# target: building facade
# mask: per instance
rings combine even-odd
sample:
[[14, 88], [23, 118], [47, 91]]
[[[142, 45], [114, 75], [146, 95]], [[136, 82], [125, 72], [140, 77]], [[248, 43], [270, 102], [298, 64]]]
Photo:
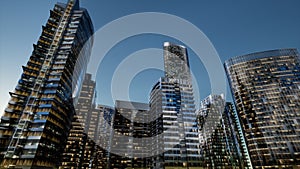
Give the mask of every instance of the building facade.
[[201, 101], [199, 111], [197, 112], [198, 116], [199, 132], [199, 140], [201, 144], [201, 160], [203, 168], [234, 168], [238, 169], [251, 168], [249, 156], [247, 156], [247, 150], [244, 150], [245, 147], [242, 146], [244, 141], [242, 133], [239, 131], [240, 127], [236, 112], [234, 110], [233, 105], [229, 102], [225, 102], [224, 95], [210, 95]]
[[98, 116], [99, 112], [95, 110], [95, 102], [96, 92], [95, 90], [96, 84], [91, 78], [91, 74], [86, 74], [84, 79], [77, 103], [75, 107], [75, 112], [74, 117], [72, 122], [72, 126], [69, 133], [66, 146], [65, 146], [60, 167], [61, 169], [66, 168], [76, 168], [78, 169], [83, 168], [87, 168], [92, 166], [91, 159], [93, 159], [95, 154], [96, 146], [95, 142], [98, 131], [98, 124], [100, 117]]
[[200, 168], [200, 157], [198, 135], [197, 124], [191, 76], [189, 66], [187, 50], [184, 46], [172, 44], [168, 42], [164, 42], [164, 55], [165, 77], [160, 78], [159, 82], [152, 88], [150, 99], [150, 116], [154, 119], [153, 126], [151, 130], [153, 135], [155, 135], [153, 143], [153, 167], [156, 168]]
[[[226, 102], [223, 115], [222, 116], [226, 118], [225, 123], [225, 128], [230, 131], [231, 137], [230, 139], [232, 139], [231, 143], [233, 143], [236, 148], [238, 156], [239, 163], [239, 167], [241, 167], [243, 169], [251, 169], [253, 168], [251, 162], [248, 150], [246, 145], [243, 131], [239, 120], [238, 115], [234, 106], [232, 102]], [[231, 151], [233, 151], [236, 149], [232, 148], [231, 147]], [[235, 153], [236, 152], [232, 153], [235, 154]]]
[[230, 84], [232, 93], [239, 116], [242, 128], [245, 135], [246, 144], [248, 149], [252, 164], [254, 168], [300, 168], [300, 104], [300, 57], [297, 49], [280, 49], [254, 53], [242, 56], [233, 57], [225, 62], [225, 68]]
[[68, 169], [72, 168], [77, 169], [81, 168], [83, 169], [87, 168], [102, 169], [110, 168], [112, 163], [109, 161], [114, 159], [110, 153], [112, 138], [113, 123], [113, 119], [115, 115], [115, 108], [109, 106], [101, 105], [96, 105], [95, 101], [96, 99], [96, 84], [94, 80], [92, 80], [91, 74], [86, 74], [80, 93], [77, 105], [75, 107], [76, 112], [74, 118], [72, 122], [72, 126], [68, 137], [67, 144], [64, 151], [61, 164], [59, 168], [62, 169]]
[[[55, 5], [54, 9], [50, 11], [50, 16], [45, 26], [43, 26], [42, 33], [26, 65], [22, 66], [23, 72], [14, 91], [10, 92], [11, 98], [5, 111], [1, 118], [0, 129], [0, 162], [2, 168], [56, 168], [60, 165], [61, 155], [66, 143], [75, 110], [73, 104], [79, 91], [71, 88], [80, 89], [83, 78], [89, 58], [93, 41], [91, 37], [94, 31], [91, 20], [86, 10], [79, 7], [78, 1], [71, 0], [66, 4], [59, 3]], [[73, 67], [78, 62], [76, 71]]]
[[112, 159], [111, 150], [113, 134], [113, 125], [115, 113], [115, 108], [113, 107], [108, 106], [104, 105], [98, 105], [95, 110], [99, 112], [98, 117], [99, 115], [99, 119], [97, 127], [98, 129], [97, 136], [95, 137], [96, 147], [96, 152], [95, 157], [93, 160], [93, 165], [97, 168], [101, 168], [105, 169], [107, 168], [111, 168]]
[[132, 168], [147, 169], [151, 167], [151, 147], [147, 141], [148, 139], [142, 139], [146, 137], [151, 137], [150, 123], [148, 123], [149, 115], [149, 105], [144, 103], [124, 101], [116, 100], [115, 107], [115, 113], [113, 119], [113, 129], [114, 131], [112, 135], [111, 144], [110, 164], [110, 168], [114, 169], [125, 168]]

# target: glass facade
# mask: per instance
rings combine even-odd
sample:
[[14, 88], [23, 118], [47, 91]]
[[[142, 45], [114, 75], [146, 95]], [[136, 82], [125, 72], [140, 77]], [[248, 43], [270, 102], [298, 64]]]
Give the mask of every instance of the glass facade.
[[249, 156], [245, 156], [245, 155], [242, 144], [243, 139], [243, 135], [239, 130], [240, 127], [236, 112], [234, 111], [233, 106], [230, 102], [225, 102], [223, 95], [210, 95], [200, 103], [200, 108], [197, 113], [198, 114], [199, 134], [199, 140], [201, 144], [201, 161], [204, 168], [242, 168], [240, 169], [248, 168], [252, 168], [246, 160], [247, 158], [249, 163]]
[[150, 99], [150, 114], [155, 120], [152, 127], [152, 134], [158, 136], [153, 138], [153, 152], [156, 156], [153, 157], [153, 168], [200, 168], [200, 157], [198, 136], [197, 121], [195, 110], [193, 91], [188, 59], [186, 47], [166, 42], [164, 45], [164, 53], [165, 77], [161, 78], [157, 84], [152, 88]]
[[300, 56], [296, 49], [282, 49], [255, 53], [243, 56], [234, 57], [225, 62], [225, 68], [231, 87], [232, 93], [239, 116], [246, 143], [248, 149], [252, 164], [254, 168], [300, 168], [300, 106]]
[[[242, 169], [251, 169], [253, 168], [251, 162], [249, 154], [245, 141], [244, 135], [242, 131], [241, 125], [239, 120], [238, 115], [232, 102], [226, 102], [223, 115], [221, 116], [224, 118], [226, 118], [224, 125], [227, 131], [228, 130], [230, 131], [226, 132], [231, 134], [231, 138], [229, 137], [227, 138], [233, 139], [231, 141], [232, 144], [233, 142], [236, 147], [238, 155], [239, 163], [239, 164]], [[231, 147], [231, 151], [233, 151], [236, 149], [232, 148]]]
[[113, 128], [114, 130], [111, 141], [111, 152], [118, 152], [118, 154], [111, 153], [110, 160], [110, 168], [133, 168], [146, 169], [151, 167], [151, 159], [148, 155], [151, 153], [151, 149], [146, 139], [142, 140], [136, 138], [150, 137], [150, 126], [148, 120], [149, 105], [144, 103], [132, 102], [116, 100], [115, 107], [115, 114], [113, 120]]
[[[23, 72], [14, 91], [10, 92], [11, 98], [5, 111], [1, 118], [0, 129], [0, 162], [2, 167], [7, 168], [57, 168], [60, 163], [61, 157], [71, 125], [71, 122], [75, 111], [72, 96], [75, 96], [75, 103], [77, 93], [72, 91], [72, 83], [79, 89], [82, 83], [81, 79], [85, 72], [91, 49], [93, 42], [90, 38], [93, 33], [93, 27], [89, 15], [85, 9], [79, 8], [78, 1], [69, 0], [68, 4], [63, 4], [59, 3], [55, 5], [54, 9], [50, 11], [50, 16], [45, 26], [43, 26], [42, 33], [26, 65], [22, 66]], [[74, 70], [74, 64], [79, 61], [78, 69]]]
[[77, 104], [75, 107], [75, 114], [72, 122], [72, 126], [68, 136], [67, 143], [63, 153], [62, 160], [61, 164], [59, 168], [63, 169], [64, 168], [87, 168], [94, 165], [91, 163], [91, 159], [95, 158], [95, 152], [97, 148], [96, 146], [96, 142], [99, 131], [98, 130], [98, 124], [101, 117], [100, 112], [95, 109], [95, 102], [94, 104], [96, 94], [95, 89], [96, 84], [91, 78], [91, 74], [86, 74], [84, 79], [78, 100]]
[[72, 127], [70, 131], [65, 149], [63, 155], [61, 164], [59, 168], [62, 169], [77, 168], [75, 169], [96, 168], [101, 169], [110, 168], [111, 163], [113, 165], [110, 161], [114, 156], [111, 157], [110, 151], [111, 147], [112, 133], [113, 120], [115, 113], [115, 109], [111, 107], [107, 106], [101, 105], [96, 106], [95, 102], [96, 96], [96, 89], [95, 91], [96, 83], [91, 78], [91, 74], [86, 74], [83, 82], [78, 101], [77, 105], [75, 107], [76, 113], [72, 122]]
[[115, 108], [108, 106], [102, 105], [98, 105], [96, 109], [99, 113], [99, 120], [97, 124], [98, 132], [96, 133], [97, 135], [95, 139], [96, 145], [96, 153], [91, 161], [92, 161], [93, 168], [98, 168], [98, 169], [102, 168], [104, 169], [111, 168], [111, 164], [112, 164], [111, 160], [112, 156], [110, 152], [113, 133], [113, 127], [112, 129], [115, 112]]

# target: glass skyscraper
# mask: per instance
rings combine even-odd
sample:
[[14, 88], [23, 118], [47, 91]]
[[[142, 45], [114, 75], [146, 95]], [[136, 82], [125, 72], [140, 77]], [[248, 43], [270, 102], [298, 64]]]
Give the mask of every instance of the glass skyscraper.
[[[94, 31], [92, 23], [87, 11], [79, 6], [78, 0], [69, 0], [68, 4], [57, 3], [52, 11], [50, 11], [50, 16], [45, 26], [42, 27], [42, 33], [26, 65], [22, 66], [23, 72], [14, 91], [10, 92], [11, 98], [5, 111], [1, 118], [0, 129], [0, 162], [2, 168], [57, 168], [60, 163], [62, 153], [65, 146], [71, 123], [75, 110], [73, 104], [76, 100], [83, 78], [89, 58], [93, 41], [91, 37]], [[75, 70], [75, 64], [79, 67]], [[76, 89], [73, 92], [72, 88]]]
[[231, 88], [232, 93], [239, 116], [242, 128], [245, 135], [246, 144], [248, 149], [252, 164], [254, 168], [300, 168], [300, 57], [297, 49], [281, 49], [254, 53], [242, 56], [233, 57], [225, 62], [225, 67]]
[[59, 168], [63, 169], [64, 168], [88, 168], [89, 166], [93, 166], [92, 159], [95, 158], [96, 146], [96, 140], [98, 140], [98, 126], [100, 119], [100, 112], [95, 109], [95, 104], [96, 90], [95, 92], [96, 83], [91, 78], [91, 74], [86, 74], [84, 79], [77, 103], [75, 107], [75, 111], [74, 117], [72, 122], [72, 126], [69, 133], [67, 141], [62, 158], [61, 164]]
[[172, 44], [168, 42], [164, 42], [164, 55], [165, 77], [160, 78], [159, 82], [152, 88], [150, 99], [150, 116], [156, 120], [153, 123], [152, 134], [157, 136], [153, 138], [153, 154], [157, 155], [153, 159], [153, 168], [198, 168], [200, 165], [200, 157], [198, 136], [197, 123], [194, 100], [191, 76], [189, 66], [187, 51], [184, 46]]
[[93, 160], [93, 165], [97, 168], [101, 168], [105, 169], [107, 168], [111, 168], [111, 152], [110, 154], [112, 138], [113, 134], [113, 130], [112, 126], [113, 126], [115, 112], [115, 108], [113, 107], [102, 105], [98, 105], [95, 110], [101, 114], [98, 114], [99, 120], [97, 125], [98, 131], [96, 139], [95, 137], [96, 147], [96, 154], [94, 159]]
[[240, 125], [235, 111], [233, 105], [229, 102], [225, 102], [224, 95], [210, 95], [203, 100], [202, 100], [200, 104], [200, 108], [197, 113], [199, 122], [199, 140], [201, 144], [201, 160], [203, 168], [235, 168], [248, 169], [252, 167], [250, 162], [249, 155], [247, 157], [247, 151], [243, 145], [245, 146], [243, 136], [240, 130]]
[[115, 113], [113, 119], [113, 127], [114, 131], [112, 135], [111, 143], [110, 164], [110, 168], [132, 168], [147, 169], [151, 167], [151, 160], [150, 156], [151, 154], [151, 147], [147, 141], [149, 139], [137, 139], [139, 138], [150, 137], [151, 135], [150, 124], [148, 123], [149, 109], [149, 105], [144, 103], [116, 100], [115, 107]]

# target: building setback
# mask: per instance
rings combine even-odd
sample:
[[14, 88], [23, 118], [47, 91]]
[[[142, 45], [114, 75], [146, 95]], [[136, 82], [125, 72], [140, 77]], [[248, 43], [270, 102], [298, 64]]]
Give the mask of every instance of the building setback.
[[75, 114], [72, 122], [72, 126], [68, 136], [67, 143], [63, 153], [62, 160], [61, 164], [59, 168], [63, 169], [66, 168], [87, 168], [94, 165], [92, 159], [96, 158], [96, 153], [97, 149], [96, 142], [98, 138], [98, 125], [101, 117], [100, 114], [101, 114], [99, 110], [95, 109], [95, 102], [96, 92], [95, 90], [96, 84], [91, 78], [91, 74], [86, 74], [85, 76], [79, 96], [77, 105], [75, 107]]
[[252, 164], [254, 168], [300, 168], [300, 90], [300, 56], [296, 49], [281, 49], [254, 53], [242, 56], [233, 57], [225, 62], [225, 67], [231, 88], [231, 90], [240, 120], [243, 131], [245, 135], [246, 144], [248, 149]]
[[165, 77], [160, 78], [159, 82], [152, 88], [150, 99], [150, 114], [153, 119], [152, 134], [156, 136], [152, 142], [153, 144], [153, 165], [154, 168], [200, 168], [200, 157], [197, 124], [191, 76], [189, 68], [189, 62], [186, 48], [184, 46], [172, 44], [168, 42], [164, 42], [164, 55]]
[[[45, 26], [43, 26], [42, 33], [26, 65], [22, 66], [23, 72], [14, 91], [10, 92], [11, 98], [5, 111], [1, 118], [0, 129], [0, 159], [1, 167], [6, 168], [57, 168], [60, 163], [62, 153], [66, 143], [74, 113], [73, 97], [76, 103], [77, 90], [73, 92], [71, 88], [80, 89], [82, 81], [81, 80], [84, 75], [89, 58], [90, 52], [93, 42], [90, 38], [93, 33], [93, 28], [91, 20], [86, 10], [79, 7], [78, 1], [71, 0], [66, 4], [59, 3], [55, 5], [54, 9], [50, 11], [50, 16]], [[76, 72], [73, 68], [78, 61], [77, 67]]]

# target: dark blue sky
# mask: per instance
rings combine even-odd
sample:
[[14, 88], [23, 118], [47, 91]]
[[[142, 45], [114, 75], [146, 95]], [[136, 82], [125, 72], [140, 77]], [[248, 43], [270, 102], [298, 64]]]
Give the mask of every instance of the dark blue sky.
[[[160, 12], [175, 15], [184, 19], [192, 23], [208, 37], [218, 53], [222, 62], [231, 57], [259, 51], [282, 48], [295, 48], [300, 49], [300, 0], [292, 0], [282, 1], [278, 0], [226, 1], [218, 1], [214, 0], [210, 1], [192, 0], [187, 1], [179, 0], [112, 0], [100, 1], [92, 0], [81, 0], [81, 6], [87, 8], [93, 21], [93, 23], [96, 31], [110, 22], [126, 15], [143, 12]], [[45, 24], [49, 16], [49, 10], [52, 9], [56, 1], [26, 0], [2, 0], [0, 8], [0, 17], [1, 21], [0, 32], [0, 90], [0, 111], [2, 112], [8, 101], [9, 96], [8, 92], [13, 90], [21, 74], [21, 65], [25, 65], [32, 51], [32, 44], [36, 42], [41, 32], [41, 26]], [[173, 38], [161, 35], [145, 34], [131, 37], [119, 43], [113, 48], [109, 52], [104, 61], [104, 64], [97, 75], [98, 91], [98, 102], [102, 104], [114, 104], [109, 96], [110, 92], [111, 75], [120, 62], [127, 56], [136, 51], [149, 48], [162, 48], [163, 41], [173, 41], [177, 43], [185, 44]], [[140, 101], [147, 102], [148, 98], [148, 93], [152, 86], [162, 74], [162, 71], [152, 70], [141, 72], [133, 79], [130, 89], [130, 96], [133, 101]], [[198, 84], [199, 84], [200, 98], [207, 96], [210, 92], [209, 78], [205, 69], [193, 51], [188, 51], [190, 54], [191, 68], [195, 73]], [[61, 2], [66, 2], [66, 0], [61, 0]]]

